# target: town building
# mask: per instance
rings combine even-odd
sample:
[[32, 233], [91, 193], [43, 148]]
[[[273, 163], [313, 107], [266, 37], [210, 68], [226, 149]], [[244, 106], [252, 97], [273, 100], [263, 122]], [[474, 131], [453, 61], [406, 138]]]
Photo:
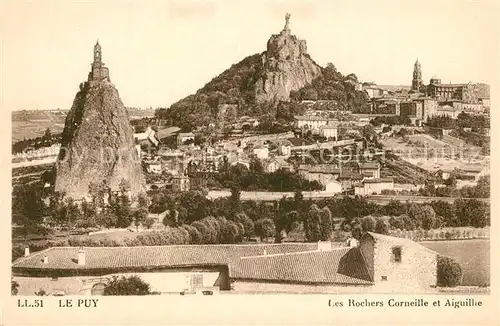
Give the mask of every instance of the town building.
[[179, 147], [183, 146], [186, 142], [191, 141], [194, 143], [195, 136], [194, 133], [190, 132], [188, 133], [179, 133], [177, 137], [177, 146]]
[[360, 162], [359, 165], [359, 173], [363, 175], [363, 177], [368, 178], [380, 178], [380, 164], [377, 162]]
[[134, 137], [136, 141], [139, 145], [151, 145], [157, 148], [160, 144], [160, 142], [155, 132], [149, 125], [144, 132], [140, 133], [134, 133]]
[[376, 179], [365, 179], [360, 183], [354, 185], [354, 194], [359, 196], [380, 195], [383, 190], [394, 190], [394, 183], [392, 178], [378, 178]]
[[328, 139], [335, 139], [335, 141], [338, 137], [338, 124], [327, 124], [329, 125], [324, 125], [319, 128], [319, 135]]
[[275, 172], [280, 169], [291, 170], [289, 171], [293, 170], [293, 168], [291, 164], [290, 164], [284, 159], [280, 157], [272, 157], [266, 160], [263, 160], [263, 164], [264, 170], [267, 173], [271, 173]]
[[264, 160], [269, 158], [269, 147], [266, 145], [260, 145], [253, 147], [252, 151], [254, 156], [258, 158], [259, 159]]
[[342, 184], [339, 182], [333, 179], [330, 179], [332, 180], [326, 182], [325, 185], [325, 192], [328, 193], [333, 194], [337, 194], [342, 192]]
[[159, 294], [187, 294], [192, 293], [215, 294], [219, 292], [240, 293], [387, 293], [433, 293], [437, 282], [437, 254], [421, 245], [410, 240], [367, 232], [359, 241], [352, 241], [349, 246], [334, 247], [331, 242], [266, 244], [224, 245], [192, 245], [113, 247], [54, 247], [27, 255], [16, 260], [12, 266], [13, 281], [18, 282], [18, 295], [32, 295], [42, 289], [49, 295], [102, 295], [111, 277], [136, 275], [151, 285], [151, 290]]
[[438, 107], [436, 111], [436, 116], [447, 116], [451, 118], [456, 119], [461, 112], [462, 111], [458, 110], [452, 106], [448, 105], [441, 105], [443, 106], [438, 106]]
[[180, 192], [189, 191], [190, 189], [190, 180], [188, 176], [183, 175], [180, 175], [172, 177], [172, 190], [176, 192]]
[[334, 124], [338, 122], [336, 119], [328, 118], [329, 117], [311, 116], [295, 116], [294, 119], [294, 127], [300, 129], [307, 129], [312, 131], [319, 132], [320, 127], [330, 124]]
[[316, 181], [322, 185], [326, 185], [333, 180], [335, 180], [339, 177], [341, 170], [335, 166], [337, 165], [327, 164], [320, 164], [311, 166], [303, 165], [299, 166], [298, 171], [300, 175], [309, 181]]

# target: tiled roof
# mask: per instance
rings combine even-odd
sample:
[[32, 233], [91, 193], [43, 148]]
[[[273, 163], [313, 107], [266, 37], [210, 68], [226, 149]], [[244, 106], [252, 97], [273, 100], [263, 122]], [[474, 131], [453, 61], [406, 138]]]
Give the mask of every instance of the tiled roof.
[[363, 178], [364, 177], [360, 174], [349, 172], [345, 172], [341, 174], [340, 174], [338, 178], [340, 180], [362, 180]]
[[362, 169], [376, 169], [380, 168], [380, 166], [378, 162], [362, 162], [364, 163], [359, 163], [359, 168]]
[[310, 173], [330, 173], [334, 174], [336, 173], [340, 173], [340, 169], [338, 167], [337, 169], [335, 165], [321, 164], [323, 165], [319, 165], [313, 166], [308, 169]]
[[269, 255], [256, 257], [242, 258], [240, 263], [236, 264], [231, 278], [244, 279], [268, 281], [299, 282], [316, 283], [370, 285], [372, 282], [365, 263], [358, 248], [341, 248], [328, 251], [321, 251], [294, 253], [276, 256]]
[[[145, 246], [129, 247], [85, 247], [85, 266], [77, 265], [79, 247], [53, 247], [16, 260], [13, 264], [14, 271], [33, 270], [56, 270], [60, 271], [85, 270], [123, 269], [130, 268], [174, 267], [224, 264], [229, 266], [231, 278], [302, 283], [354, 284], [361, 285], [372, 283], [362, 256], [357, 248], [340, 248], [327, 251], [317, 251], [317, 243], [299, 243], [293, 244], [220, 245]], [[47, 264], [42, 263], [45, 255], [49, 259]]]
[[364, 183], [389, 183], [393, 182], [393, 179], [389, 177], [385, 178], [381, 178], [367, 179], [362, 182]]
[[[83, 267], [76, 263], [79, 247], [55, 247], [34, 253], [27, 257], [23, 257], [13, 262], [13, 268], [44, 269], [60, 269], [64, 270], [81, 269], [98, 269], [140, 267], [173, 266], [204, 264], [230, 264], [240, 257], [262, 255], [265, 250], [267, 254], [315, 250], [318, 245], [314, 243], [306, 243], [302, 244], [266, 244], [244, 245], [201, 245], [155, 246], [115, 247], [85, 247], [86, 263]], [[43, 263], [43, 256], [48, 256], [48, 264]]]

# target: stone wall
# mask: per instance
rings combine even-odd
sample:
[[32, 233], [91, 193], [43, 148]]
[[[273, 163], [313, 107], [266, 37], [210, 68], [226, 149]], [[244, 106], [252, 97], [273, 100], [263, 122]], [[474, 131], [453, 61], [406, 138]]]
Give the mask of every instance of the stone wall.
[[[376, 241], [374, 243], [373, 254], [373, 277], [376, 287], [387, 292], [407, 292], [427, 290], [436, 285], [437, 277], [437, 255], [416, 243], [413, 245], [404, 245], [389, 241]], [[395, 247], [401, 247], [401, 262], [396, 262], [394, 258], [393, 251]], [[384, 276], [387, 280], [382, 280]]]

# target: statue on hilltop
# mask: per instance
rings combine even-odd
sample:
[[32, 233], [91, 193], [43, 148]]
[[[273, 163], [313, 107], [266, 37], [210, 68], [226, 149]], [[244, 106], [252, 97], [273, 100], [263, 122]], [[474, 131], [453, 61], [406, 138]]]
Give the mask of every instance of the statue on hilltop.
[[291, 15], [288, 13], [286, 13], [285, 18], [285, 25], [283, 31], [287, 32], [291, 32], [290, 31], [289, 23]]

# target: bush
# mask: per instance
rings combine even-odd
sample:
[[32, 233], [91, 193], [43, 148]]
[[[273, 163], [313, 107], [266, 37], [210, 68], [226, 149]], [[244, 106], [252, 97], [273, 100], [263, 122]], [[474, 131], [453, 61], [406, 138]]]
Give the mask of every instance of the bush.
[[123, 276], [119, 277], [118, 276], [114, 276], [108, 285], [104, 288], [104, 295], [147, 295], [151, 294], [150, 285], [146, 283], [140, 278], [137, 276], [133, 276], [127, 277]]
[[462, 270], [460, 266], [454, 259], [444, 256], [438, 255], [437, 260], [437, 286], [442, 287], [455, 287], [460, 285], [462, 276]]

